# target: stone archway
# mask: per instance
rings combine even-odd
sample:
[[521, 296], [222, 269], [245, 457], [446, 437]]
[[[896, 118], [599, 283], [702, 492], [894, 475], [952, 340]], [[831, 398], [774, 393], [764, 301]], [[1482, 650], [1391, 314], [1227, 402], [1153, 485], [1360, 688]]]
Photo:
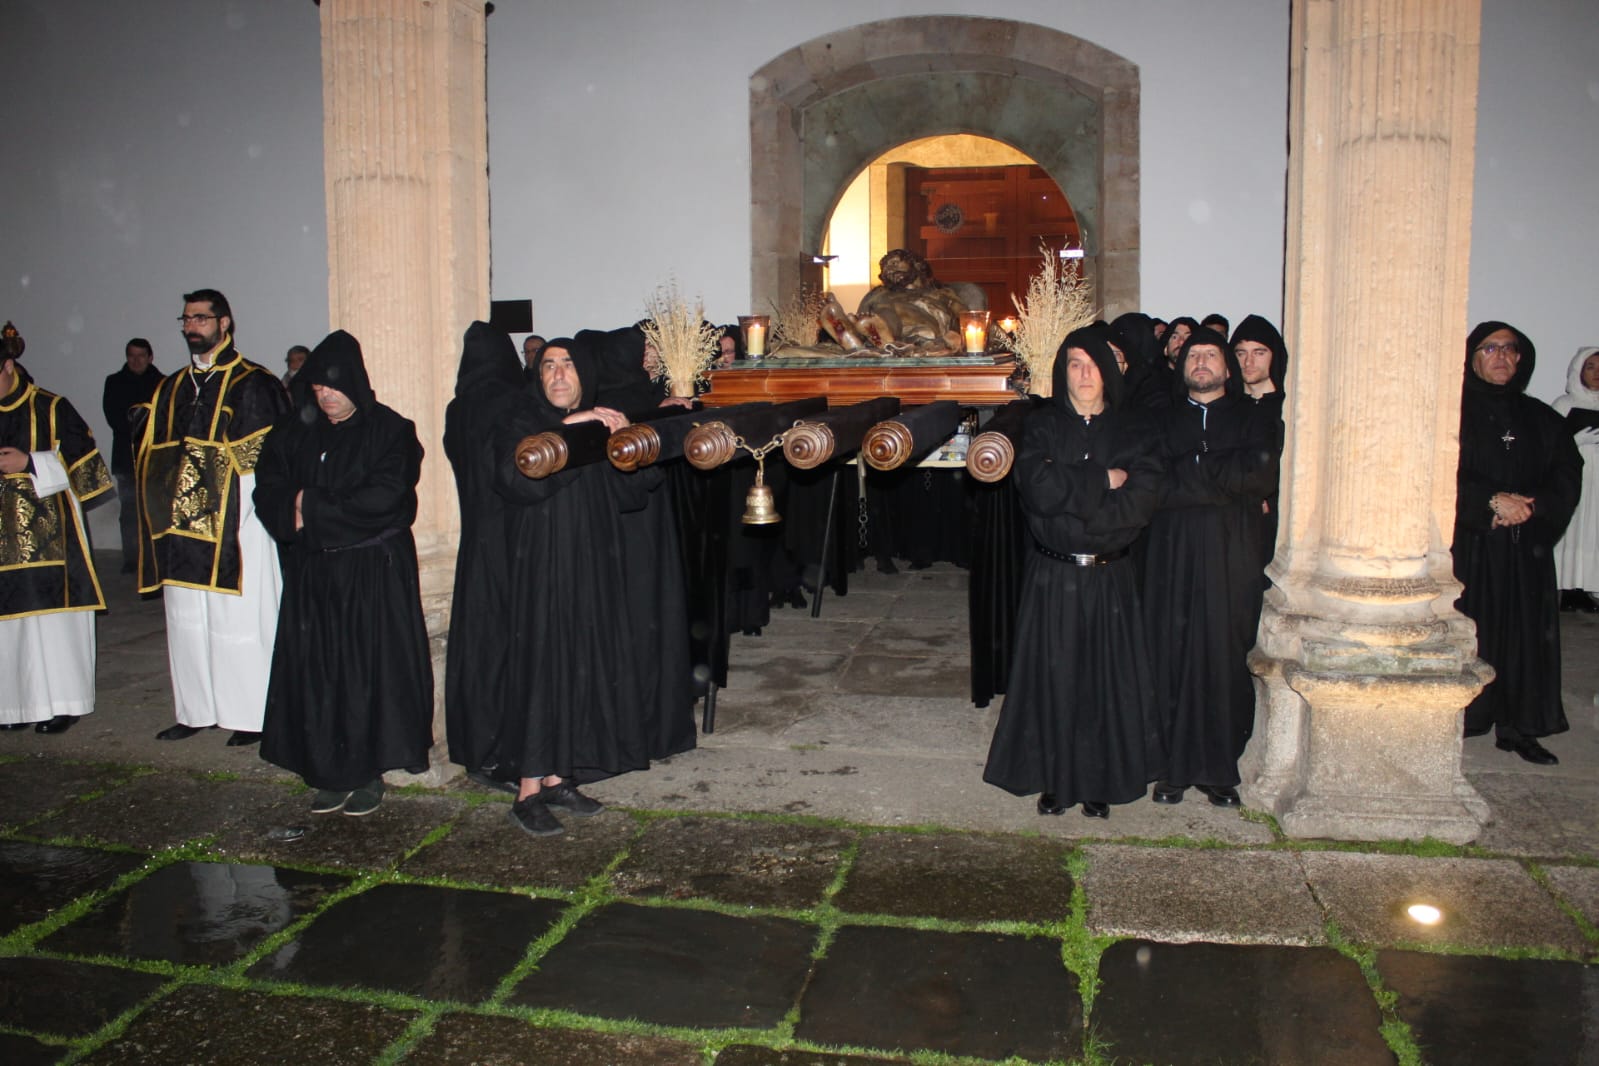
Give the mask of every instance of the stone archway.
[[803, 265], [819, 247], [827, 216], [844, 185], [875, 156], [909, 139], [948, 133], [975, 133], [1006, 142], [1036, 159], [1069, 197], [1082, 227], [1087, 273], [1093, 278], [1107, 318], [1139, 305], [1139, 75], [1134, 64], [1102, 48], [1060, 31], [1008, 20], [957, 16], [927, 16], [883, 20], [818, 37], [778, 56], [751, 76], [752, 242], [752, 306], [780, 300], [801, 284]]

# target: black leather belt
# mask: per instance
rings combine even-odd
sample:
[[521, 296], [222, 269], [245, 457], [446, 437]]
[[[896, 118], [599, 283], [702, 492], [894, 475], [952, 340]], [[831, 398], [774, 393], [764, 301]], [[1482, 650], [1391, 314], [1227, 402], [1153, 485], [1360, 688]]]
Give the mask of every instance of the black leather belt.
[[1099, 554], [1069, 553], [1058, 553], [1035, 543], [1036, 551], [1049, 558], [1083, 567], [1104, 565], [1121, 559], [1129, 555], [1129, 549], [1125, 547], [1115, 551]]

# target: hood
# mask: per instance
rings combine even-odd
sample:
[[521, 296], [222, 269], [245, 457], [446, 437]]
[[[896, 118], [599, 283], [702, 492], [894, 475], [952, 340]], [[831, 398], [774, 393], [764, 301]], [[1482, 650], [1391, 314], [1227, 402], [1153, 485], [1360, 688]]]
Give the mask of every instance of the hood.
[[1180, 350], [1174, 369], [1173, 378], [1174, 402], [1181, 403], [1188, 399], [1188, 389], [1184, 381], [1186, 364], [1191, 349], [1196, 345], [1209, 344], [1221, 348], [1228, 373], [1224, 388], [1228, 396], [1241, 396], [1245, 392], [1240, 366], [1226, 338], [1212, 330], [1197, 325]]
[[1068, 386], [1067, 355], [1068, 349], [1077, 348], [1086, 352], [1093, 358], [1103, 382], [1103, 394], [1106, 411], [1116, 410], [1121, 404], [1124, 392], [1123, 376], [1110, 345], [1110, 329], [1104, 326], [1088, 326], [1070, 332], [1058, 349], [1052, 371], [1053, 392], [1052, 399], [1069, 414], [1077, 413], [1071, 403]]
[[1269, 374], [1270, 379], [1277, 391], [1283, 392], [1288, 360], [1286, 345], [1280, 332], [1270, 321], [1259, 315], [1250, 314], [1235, 328], [1227, 346], [1229, 350], [1245, 340], [1263, 345], [1272, 351], [1272, 359]]
[[[1499, 395], [1524, 392], [1534, 370], [1536, 362], [1536, 353], [1534, 345], [1520, 330], [1504, 322], [1491, 320], [1477, 324], [1468, 336], [1464, 356], [1464, 387], [1468, 391]], [[1522, 354], [1515, 374], [1506, 385], [1498, 386], [1486, 382], [1474, 373], [1471, 366], [1474, 351], [1484, 338], [1501, 330], [1509, 330], [1515, 337]]]
[[[572, 410], [589, 410], [595, 406], [600, 380], [599, 364], [591, 342], [580, 334], [580, 339], [561, 337], [549, 339], [540, 351], [535, 371], [540, 367], [544, 359], [558, 350], [564, 350], [569, 354], [576, 369], [581, 390], [577, 405]], [[558, 421], [571, 411], [556, 406], [545, 395], [541, 374], [535, 373], [533, 382], [529, 387], [540, 408]]]
[[1578, 349], [1568, 369], [1566, 397], [1572, 407], [1599, 411], [1599, 390], [1586, 389], [1581, 380], [1582, 368], [1589, 357], [1599, 353], [1599, 347], [1585, 346]]
[[455, 396], [459, 397], [476, 392], [497, 389], [511, 391], [522, 389], [525, 381], [521, 362], [509, 334], [482, 321], [474, 321], [465, 331], [455, 387]]
[[357, 339], [342, 329], [330, 334], [314, 348], [294, 382], [306, 388], [308, 395], [310, 386], [320, 385], [340, 391], [361, 411], [370, 410], [377, 402], [365, 367], [361, 346]]
[[1161, 343], [1154, 333], [1153, 318], [1141, 312], [1128, 312], [1114, 319], [1109, 327], [1128, 361], [1129, 372], [1138, 367], [1147, 367], [1161, 357]]

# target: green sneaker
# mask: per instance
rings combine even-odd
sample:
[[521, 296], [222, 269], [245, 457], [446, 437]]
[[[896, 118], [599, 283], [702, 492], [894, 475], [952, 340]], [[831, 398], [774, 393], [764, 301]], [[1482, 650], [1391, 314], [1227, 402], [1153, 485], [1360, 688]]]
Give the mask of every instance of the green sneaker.
[[316, 792], [311, 803], [311, 813], [321, 814], [332, 813], [343, 810], [353, 793], [348, 791], [323, 789]]

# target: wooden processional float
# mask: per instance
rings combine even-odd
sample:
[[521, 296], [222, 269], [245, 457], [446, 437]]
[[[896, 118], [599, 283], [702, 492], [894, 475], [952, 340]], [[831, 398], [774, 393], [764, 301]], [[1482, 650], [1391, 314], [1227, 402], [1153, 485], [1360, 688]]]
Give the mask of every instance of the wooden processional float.
[[880, 471], [892, 471], [929, 453], [954, 433], [963, 416], [962, 404], [953, 400], [940, 400], [909, 410], [874, 426], [866, 434], [861, 444], [861, 456], [870, 466]]
[[1021, 438], [1026, 416], [1038, 406], [1033, 399], [1018, 399], [999, 409], [980, 433], [975, 436], [968, 449], [966, 457], [966, 469], [971, 476], [984, 483], [1000, 482], [1010, 473]]
[[790, 465], [798, 469], [813, 469], [831, 460], [844, 458], [858, 451], [867, 432], [875, 425], [898, 414], [901, 402], [895, 397], [879, 397], [845, 407], [830, 410], [816, 417], [799, 422], [787, 431], [783, 445], [784, 456]]

